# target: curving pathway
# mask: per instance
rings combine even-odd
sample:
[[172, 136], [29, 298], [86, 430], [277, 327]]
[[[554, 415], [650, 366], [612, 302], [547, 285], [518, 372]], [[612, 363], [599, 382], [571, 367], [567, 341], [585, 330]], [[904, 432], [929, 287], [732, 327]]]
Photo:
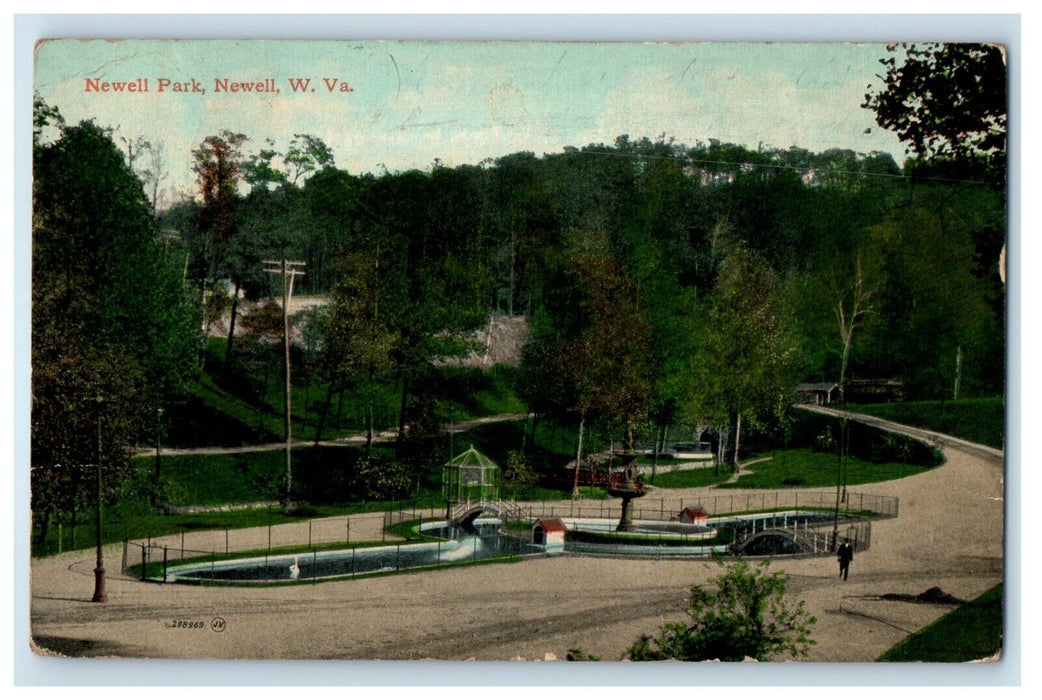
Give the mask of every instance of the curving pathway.
[[[665, 621], [683, 618], [689, 587], [719, 573], [718, 565], [707, 561], [623, 560], [566, 556], [372, 579], [274, 588], [209, 588], [142, 583], [109, 573], [109, 603], [91, 604], [93, 552], [86, 550], [32, 561], [31, 623], [39, 645], [68, 654], [192, 658], [508, 659], [563, 659], [569, 649], [579, 647], [606, 660], [618, 659], [642, 633], [654, 634]], [[949, 611], [951, 607], [882, 600], [884, 593], [917, 594], [935, 586], [963, 600], [975, 597], [1003, 580], [1004, 471], [1001, 455], [942, 436], [945, 465], [907, 478], [872, 485], [872, 492], [900, 497], [900, 518], [873, 523], [871, 550], [856, 554], [849, 581], [841, 581], [833, 558], [778, 560], [772, 566], [790, 574], [789, 589], [817, 619], [810, 661], [871, 661], [896, 642]], [[709, 488], [669, 492], [671, 497], [711, 496]], [[110, 569], [117, 569], [118, 546], [105, 550]], [[203, 625], [198, 628], [176, 628], [178, 619]], [[215, 617], [225, 621], [220, 633], [209, 628]]]

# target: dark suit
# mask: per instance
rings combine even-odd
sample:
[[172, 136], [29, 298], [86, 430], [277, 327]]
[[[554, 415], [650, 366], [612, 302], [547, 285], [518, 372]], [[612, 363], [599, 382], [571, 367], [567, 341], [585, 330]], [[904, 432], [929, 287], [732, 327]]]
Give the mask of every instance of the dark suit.
[[844, 542], [839, 548], [837, 553], [840, 569], [840, 574], [844, 580], [847, 580], [850, 564], [854, 557], [854, 551], [852, 545], [848, 542]]

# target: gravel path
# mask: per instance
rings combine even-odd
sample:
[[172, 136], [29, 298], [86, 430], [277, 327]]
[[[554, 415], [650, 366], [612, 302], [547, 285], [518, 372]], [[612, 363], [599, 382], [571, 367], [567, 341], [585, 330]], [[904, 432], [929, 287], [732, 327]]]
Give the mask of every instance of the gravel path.
[[[619, 659], [642, 633], [654, 634], [665, 621], [683, 618], [689, 587], [719, 573], [713, 562], [634, 560], [569, 556], [305, 586], [262, 588], [212, 588], [144, 583], [118, 575], [119, 545], [107, 548], [109, 602], [103, 605], [91, 603], [93, 551], [79, 551], [32, 561], [31, 625], [38, 652], [74, 655], [196, 658], [479, 659], [495, 660], [564, 658], [576, 646], [606, 660]], [[790, 595], [802, 599], [817, 618], [810, 661], [870, 662], [900, 639], [949, 611], [951, 607], [880, 599], [887, 593], [915, 595], [935, 586], [958, 598], [971, 599], [1003, 579], [1003, 461], [987, 451], [947, 441], [941, 444], [948, 461], [940, 467], [908, 478], [871, 485], [870, 492], [900, 498], [900, 518], [873, 523], [872, 549], [857, 554], [848, 582], [839, 581], [836, 561], [830, 557], [775, 562], [772, 567], [790, 574]], [[708, 489], [670, 490], [669, 497], [712, 497]], [[351, 532], [378, 527], [378, 519], [359, 517]], [[219, 617], [224, 629], [216, 633], [210, 625]], [[176, 620], [199, 626], [176, 627]]]

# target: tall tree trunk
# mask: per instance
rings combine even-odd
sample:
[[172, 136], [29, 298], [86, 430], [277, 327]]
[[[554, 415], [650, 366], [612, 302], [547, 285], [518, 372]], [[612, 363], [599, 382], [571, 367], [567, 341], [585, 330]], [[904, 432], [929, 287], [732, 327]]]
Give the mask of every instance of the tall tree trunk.
[[717, 429], [718, 440], [716, 462], [716, 469], [715, 474], [719, 476], [721, 467], [726, 463], [726, 458], [729, 441], [729, 436], [730, 430], [728, 426], [718, 426]]
[[535, 449], [536, 443], [536, 433], [539, 417], [537, 413], [532, 413], [530, 437], [528, 443], [530, 451]]
[[236, 279], [231, 306], [228, 339], [226, 345], [225, 364], [229, 366], [231, 359], [233, 350], [234, 336], [236, 324], [238, 303], [240, 288], [240, 282]]
[[322, 404], [318, 418], [316, 429], [315, 440], [316, 445], [320, 442], [329, 410], [332, 402], [332, 397], [335, 390], [335, 381], [331, 379], [327, 386], [327, 390], [325, 399]]
[[734, 449], [734, 457], [733, 470], [736, 475], [739, 471], [739, 448], [740, 442], [741, 420], [741, 415], [739, 411], [736, 418], [735, 442]]
[[343, 384], [338, 384], [337, 401], [337, 408], [335, 418], [335, 425], [337, 430], [340, 430], [342, 426], [341, 422], [343, 410], [343, 399], [345, 391]]
[[956, 371], [953, 395], [953, 399], [957, 400], [959, 398], [961, 383], [963, 359], [961, 345], [957, 347], [956, 366]]
[[407, 420], [408, 383], [408, 377], [403, 374], [401, 381], [400, 413], [398, 423], [398, 440], [402, 439], [405, 433]]
[[510, 267], [509, 274], [508, 305], [508, 315], [514, 316], [514, 299], [515, 277], [516, 253], [516, 231], [514, 226], [511, 226], [511, 233]]
[[365, 455], [367, 459], [370, 455], [374, 437], [374, 411], [371, 401], [367, 406], [367, 431], [364, 455]]
[[580, 420], [577, 447], [573, 487], [573, 498], [577, 498], [579, 494], [579, 472], [580, 468], [584, 433], [585, 421], [585, 411], [582, 411]]

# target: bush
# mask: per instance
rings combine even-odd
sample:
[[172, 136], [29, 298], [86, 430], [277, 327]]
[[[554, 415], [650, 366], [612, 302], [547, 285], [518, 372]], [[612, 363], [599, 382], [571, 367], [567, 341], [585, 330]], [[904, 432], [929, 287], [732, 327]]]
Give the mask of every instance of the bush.
[[503, 475], [503, 481], [508, 484], [521, 486], [535, 484], [538, 480], [538, 475], [526, 462], [524, 455], [520, 451], [512, 450], [508, 454], [506, 468]]
[[673, 622], [665, 624], [657, 638], [644, 635], [629, 648], [628, 657], [633, 661], [665, 660], [702, 661], [706, 660], [739, 661], [749, 658], [765, 661], [781, 653], [806, 658], [809, 648], [816, 643], [810, 637], [810, 628], [817, 620], [805, 611], [803, 601], [793, 605], [784, 599], [788, 575], [781, 573], [768, 573], [769, 562], [765, 561], [754, 569], [745, 562], [731, 564], [725, 573], [709, 580], [716, 590], [711, 590], [698, 585], [693, 586], [689, 607], [693, 623]]
[[365, 500], [376, 501], [382, 501], [400, 499], [408, 496], [411, 488], [411, 480], [407, 469], [399, 462], [377, 457], [362, 457], [356, 466], [354, 490]]

